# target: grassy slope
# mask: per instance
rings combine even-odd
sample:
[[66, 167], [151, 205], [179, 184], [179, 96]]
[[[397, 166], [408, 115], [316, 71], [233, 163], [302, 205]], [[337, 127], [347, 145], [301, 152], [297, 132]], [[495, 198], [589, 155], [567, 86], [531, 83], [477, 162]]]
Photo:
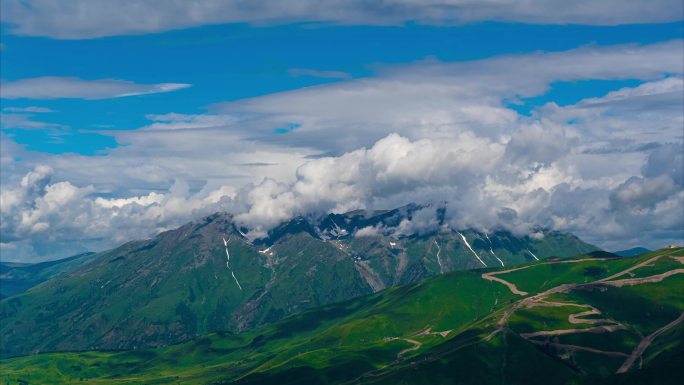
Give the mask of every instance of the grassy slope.
[[[667, 343], [658, 338], [645, 353], [644, 369], [619, 376], [610, 375], [623, 359], [584, 352], [569, 352], [536, 346], [519, 336], [520, 332], [568, 327], [565, 307], [523, 309], [512, 317], [509, 327], [488, 340], [484, 338], [494, 330], [496, 321], [518, 298], [500, 283], [482, 280], [480, 270], [451, 273], [413, 285], [398, 287], [343, 303], [327, 306], [291, 316], [273, 324], [242, 334], [213, 334], [182, 344], [161, 349], [114, 353], [95, 352], [36, 355], [3, 361], [2, 383], [15, 383], [20, 379], [33, 383], [73, 383], [83, 379], [92, 384], [147, 383], [223, 383], [231, 382], [255, 384], [320, 383], [354, 381], [362, 383], [403, 384], [453, 382], [486, 384], [579, 383], [639, 383], [642, 374], [658, 367], [671, 368], [682, 356], [681, 326], [669, 332], [676, 340]], [[638, 341], [637, 333], [645, 334], [675, 319], [684, 301], [682, 275], [675, 275], [661, 282], [596, 290], [578, 290], [556, 295], [555, 299], [593, 305], [628, 328], [624, 331], [599, 334], [587, 333], [562, 336], [562, 343], [580, 344], [605, 350], [629, 352]], [[596, 277], [596, 269], [585, 270], [583, 263], [571, 264], [581, 269], [569, 269], [556, 274], [558, 282], [585, 282]], [[540, 282], [538, 276], [545, 265], [537, 264], [532, 267], [499, 276], [516, 276], [512, 283]], [[619, 263], [629, 268], [654, 254], [621, 260], [591, 261], [607, 271]], [[673, 383], [682, 377], [671, 373], [658, 375], [663, 383]], [[447, 336], [420, 334], [427, 328], [437, 332], [451, 330]], [[418, 349], [405, 351], [416, 346], [414, 341], [421, 343]], [[680, 248], [675, 254], [684, 255]], [[545, 317], [541, 322], [535, 315]]]

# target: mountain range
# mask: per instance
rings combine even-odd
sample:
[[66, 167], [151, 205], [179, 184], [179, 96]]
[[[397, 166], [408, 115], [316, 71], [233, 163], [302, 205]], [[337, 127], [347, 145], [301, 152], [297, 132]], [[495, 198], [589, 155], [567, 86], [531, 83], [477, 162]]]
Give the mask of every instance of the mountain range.
[[91, 260], [95, 253], [84, 253], [67, 258], [39, 263], [33, 264], [5, 262], [0, 262], [0, 280], [2, 283], [0, 286], [0, 299], [6, 298], [23, 292], [55, 276], [68, 273], [78, 268]]
[[1, 383], [100, 384], [431, 384], [443, 383], [487, 384], [680, 384], [684, 349], [684, 268], [684, 248], [669, 248], [634, 257], [619, 257], [602, 251], [568, 258], [554, 258], [506, 267], [449, 272], [436, 277], [287, 316], [279, 321], [237, 334], [226, 332], [209, 334], [178, 345], [161, 348], [115, 352], [91, 352], [42, 354], [2, 360]]
[[599, 250], [570, 234], [539, 229], [533, 236], [517, 236], [504, 229], [487, 233], [471, 229], [453, 230], [442, 223], [430, 232], [399, 235], [395, 232], [367, 231], [362, 229], [395, 229], [424, 207], [413, 205], [393, 210], [375, 212], [357, 211], [344, 214], [330, 214], [315, 222], [299, 216], [272, 230], [265, 239], [249, 239], [228, 213], [218, 213], [161, 234], [152, 239], [130, 242], [111, 250], [52, 264], [63, 267], [61, 271], [26, 291], [2, 300], [0, 304], [2, 353], [3, 357], [42, 352], [61, 351], [140, 349], [174, 344], [213, 332], [241, 332], [280, 320], [289, 314], [370, 294], [399, 285], [413, 284], [434, 276], [452, 271], [479, 268], [505, 267], [551, 257], [562, 258]]

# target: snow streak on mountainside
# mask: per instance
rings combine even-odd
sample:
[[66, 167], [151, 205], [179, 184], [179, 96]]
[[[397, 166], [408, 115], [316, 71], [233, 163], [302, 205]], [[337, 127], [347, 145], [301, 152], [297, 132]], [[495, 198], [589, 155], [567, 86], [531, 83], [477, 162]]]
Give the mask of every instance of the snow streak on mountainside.
[[497, 260], [501, 265], [502, 267], [505, 266], [504, 262], [495, 254], [492, 248], [492, 243], [487, 233], [486, 232], [484, 233], [486, 238], [489, 243], [490, 247], [489, 251]]
[[462, 239], [465, 244], [468, 248], [482, 265], [485, 267], [487, 267], [487, 266], [473, 249], [468, 242], [465, 237], [462, 233], [458, 232], [459, 235]]
[[230, 262], [230, 255], [228, 249], [228, 243], [225, 238], [222, 238], [224, 244], [226, 256], [226, 267], [230, 272], [235, 282], [240, 290], [242, 291], [242, 288], [234, 272], [231, 267]]
[[527, 250], [527, 251], [534, 259], [538, 261], [539, 259], [533, 252], [528, 249]]

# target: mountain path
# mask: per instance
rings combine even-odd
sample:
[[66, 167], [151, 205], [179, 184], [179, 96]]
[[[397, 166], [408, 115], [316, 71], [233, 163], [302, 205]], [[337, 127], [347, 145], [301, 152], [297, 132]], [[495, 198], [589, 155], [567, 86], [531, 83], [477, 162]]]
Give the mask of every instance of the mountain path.
[[[550, 346], [569, 351], [583, 351], [615, 357], [628, 357], [617, 372], [623, 373], [629, 370], [637, 359], [641, 359], [642, 354], [656, 337], [684, 321], [684, 313], [674, 320], [643, 339], [630, 355], [624, 352], [606, 351], [584, 346], [558, 343], [531, 339], [535, 337], [547, 337], [577, 333], [604, 333], [627, 329], [624, 325], [614, 320], [605, 318], [587, 319], [582, 317], [592, 315], [603, 314], [600, 310], [590, 305], [549, 301], [545, 300], [552, 294], [567, 292], [582, 287], [588, 287], [604, 285], [617, 286], [633, 285], [651, 282], [659, 282], [668, 277], [677, 274], [684, 273], [684, 269], [677, 269], [652, 276], [639, 278], [631, 278], [613, 281], [610, 280], [630, 273], [659, 259], [668, 254], [662, 254], [605, 278], [590, 283], [562, 284], [532, 296], [520, 299], [509, 308], [504, 310], [503, 314], [496, 324], [496, 329], [479, 341], [488, 341], [505, 328], [510, 317], [518, 310], [525, 307], [546, 306], [576, 306], [590, 309], [568, 315], [568, 322], [572, 324], [584, 324], [593, 325], [601, 323], [610, 323], [606, 325], [599, 325], [585, 328], [565, 329], [524, 333], [518, 334], [531, 343]], [[572, 260], [550, 261], [506, 270], [483, 273], [481, 277], [486, 280], [499, 282], [509, 288], [513, 294], [526, 296], [530, 293], [519, 290], [515, 284], [496, 276], [497, 275], [525, 269], [542, 264], [571, 263], [604, 260], [606, 258], [587, 258]], [[387, 337], [384, 341], [403, 340], [415, 345], [399, 352], [397, 361], [401, 360], [406, 353], [420, 349], [421, 343], [411, 338]], [[356, 379], [375, 377], [392, 365], [387, 366], [365, 373]], [[413, 336], [415, 337], [430, 334], [439, 334], [445, 337], [452, 331], [432, 332], [430, 327]], [[454, 348], [456, 350], [473, 345], [479, 342], [473, 342]], [[670, 256], [674, 259], [684, 264], [684, 257]], [[436, 360], [439, 356], [434, 356], [429, 360]]]
[[637, 358], [641, 358], [641, 357], [644, 352], [650, 345], [656, 337], [674, 327], [683, 321], [684, 321], [684, 312], [678, 318], [657, 330], [651, 334], [643, 338], [641, 341], [616, 372], [617, 374], [624, 373], [630, 370]]
[[[676, 319], [649, 335], [643, 338], [631, 354], [616, 352], [608, 352], [583, 346], [558, 344], [546, 341], [530, 340], [536, 337], [546, 337], [578, 333], [603, 333], [626, 329], [624, 325], [611, 319], [586, 319], [581, 317], [591, 315], [602, 314], [600, 310], [590, 305], [546, 301], [547, 297], [555, 293], [566, 292], [581, 287], [588, 287], [605, 285], [617, 287], [659, 282], [671, 276], [684, 273], [684, 269], [676, 269], [646, 277], [634, 278], [614, 279], [628, 274], [632, 276], [633, 271], [648, 265], [669, 254], [661, 254], [609, 276], [590, 283], [572, 284], [563, 284], [517, 302], [510, 309], [506, 310], [497, 323], [497, 328], [484, 339], [489, 340], [506, 326], [509, 318], [520, 308], [542, 306], [570, 306], [589, 307], [589, 310], [568, 315], [568, 322], [572, 324], [586, 324], [611, 323], [607, 325], [600, 325], [587, 328], [565, 329], [522, 333], [518, 335], [535, 344], [545, 344], [573, 351], [580, 350], [606, 355], [628, 357], [616, 373], [625, 373], [632, 367], [637, 359], [641, 359], [643, 353], [657, 336], [684, 321], [684, 312]], [[500, 282], [508, 287], [514, 294], [525, 295], [512, 283], [494, 276], [498, 274], [502, 274], [531, 267], [537, 265], [532, 265], [508, 270], [481, 274], [483, 279]], [[583, 259], [581, 260], [557, 261], [544, 263], [575, 263], [592, 259]], [[684, 264], [684, 258], [671, 256], [676, 260]]]
[[[499, 282], [505, 285], [510, 289], [512, 293], [519, 295], [524, 296], [528, 295], [529, 293], [519, 290], [516, 285], [499, 277], [494, 277], [497, 275], [504, 274], [512, 272], [530, 268], [536, 266], [552, 264], [567, 263], [578, 263], [588, 261], [593, 261], [606, 260], [602, 258], [584, 258], [586, 259], [570, 260], [552, 261], [510, 269], [490, 272], [481, 274], [481, 277], [486, 280]], [[622, 275], [622, 272], [617, 274]]]
[[539, 331], [527, 333], [520, 333], [520, 336], [526, 339], [543, 336], [555, 336], [568, 334], [583, 333], [599, 333], [612, 332], [618, 330], [626, 330], [625, 326], [620, 324], [616, 324], [614, 325], [603, 325], [587, 328], [565, 329], [554, 330], [548, 331]]
[[587, 324], [610, 323], [615, 323], [615, 320], [608, 319], [590, 318], [592, 319], [580, 318], [589, 315], [598, 315], [603, 313], [599, 310], [590, 306], [591, 308], [590, 310], [578, 313], [568, 315], [568, 321], [572, 324]]
[[409, 338], [397, 337], [387, 337], [383, 339], [386, 342], [394, 341], [396, 340], [400, 340], [413, 344], [413, 346], [409, 348], [405, 349], [401, 351], [397, 354], [397, 359], [402, 359], [403, 357], [402, 356], [407, 353], [413, 351], [420, 349], [422, 347], [422, 343], [418, 341]]
[[621, 352], [605, 351], [588, 347], [575, 345], [555, 343], [546, 341], [531, 340], [529, 341], [537, 345], [549, 346], [570, 351], [585, 351], [609, 356], [622, 357], [627, 357], [628, 354]]
[[530, 266], [526, 266], [507, 270], [490, 272], [488, 273], [484, 273], [480, 276], [485, 280], [494, 281], [501, 283], [508, 287], [510, 291], [514, 294], [524, 296], [528, 295], [529, 293], [519, 290], [516, 285], [510, 282], [495, 276], [499, 274], [503, 274], [528, 268]]
[[646, 277], [634, 278], [630, 278], [612, 281], [608, 281], [602, 282], [604, 284], [617, 287], [636, 285], [646, 283], [656, 283], [661, 281], [671, 276], [684, 273], [684, 269], [675, 269], [659, 274]]
[[630, 273], [635, 270], [645, 266], [649, 265], [664, 256], [665, 255], [658, 255], [645, 261], [635, 265], [627, 269], [602, 279], [600, 279], [596, 282], [602, 282], [609, 281], [626, 274]]

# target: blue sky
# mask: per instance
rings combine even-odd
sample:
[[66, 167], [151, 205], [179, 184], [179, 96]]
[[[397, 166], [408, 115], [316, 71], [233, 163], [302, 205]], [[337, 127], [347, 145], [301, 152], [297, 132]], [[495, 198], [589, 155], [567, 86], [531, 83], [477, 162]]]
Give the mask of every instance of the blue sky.
[[[344, 26], [317, 26], [299, 24], [257, 27], [244, 24], [209, 26], [138, 36], [121, 36], [84, 40], [58, 40], [41, 37], [28, 37], [3, 34], [2, 77], [5, 81], [44, 76], [66, 76], [92, 80], [106, 78], [123, 79], [139, 83], [188, 82], [192, 87], [176, 92], [100, 100], [58, 99], [54, 100], [2, 99], [2, 108], [40, 105], [56, 112], [40, 116], [43, 121], [71, 128], [57, 140], [48, 132], [17, 128], [6, 131], [14, 140], [32, 150], [54, 153], [73, 152], [90, 156], [117, 145], [113, 137], [95, 133], [102, 130], [134, 130], [147, 124], [146, 115], [173, 112], [187, 114], [202, 113], [210, 104], [236, 100], [337, 81], [341, 79], [291, 74], [293, 68], [343, 72], [355, 78], [373, 76], [375, 70], [384, 66], [433, 58], [443, 61], [475, 60], [498, 55], [542, 51], [562, 51], [585, 45], [602, 45], [628, 43], [645, 44], [682, 37], [682, 22], [615, 26], [548, 26], [487, 22], [458, 26], [427, 26], [409, 22], [402, 27]], [[599, 96], [637, 81], [579, 81], [554, 84], [549, 93], [525, 101], [518, 109], [528, 113], [532, 107], [554, 99], [560, 104], [572, 104], [585, 97]]]
[[[550, 1], [483, 1], [478, 7], [456, 0], [430, 2], [387, 1], [372, 7], [365, 1], [331, 2], [255, 0], [253, 8], [231, 1], [199, 1], [191, 10], [185, 2], [105, 1], [6, 0], [2, 2], [0, 61], [2, 221], [0, 258], [4, 260], [42, 260], [111, 247], [128, 240], [148, 236], [217, 210], [230, 211], [257, 238], [288, 217], [365, 208], [390, 208], [413, 202], [448, 201], [452, 227], [505, 228], [522, 233], [538, 225], [575, 233], [607, 249], [682, 241], [683, 218], [670, 213], [684, 211], [682, 156], [684, 30], [681, 1], [663, 0], [626, 3], [614, 0], [557, 3]], [[501, 221], [503, 209], [517, 213], [512, 223]]]

